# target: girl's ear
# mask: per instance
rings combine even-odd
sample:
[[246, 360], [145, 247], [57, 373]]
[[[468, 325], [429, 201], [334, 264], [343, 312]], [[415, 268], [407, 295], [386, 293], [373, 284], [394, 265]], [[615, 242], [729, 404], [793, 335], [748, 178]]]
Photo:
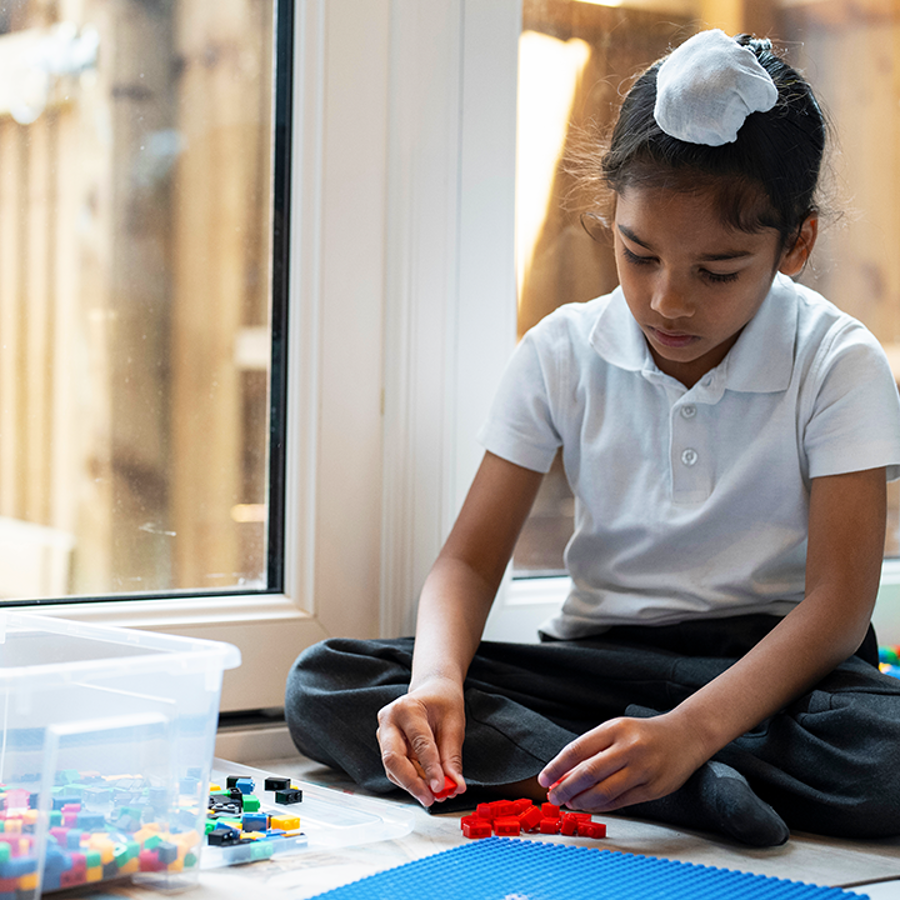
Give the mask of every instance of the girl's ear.
[[816, 241], [818, 230], [818, 216], [810, 215], [803, 222], [792, 246], [785, 251], [778, 268], [780, 272], [789, 276], [797, 275], [802, 271], [812, 251]]

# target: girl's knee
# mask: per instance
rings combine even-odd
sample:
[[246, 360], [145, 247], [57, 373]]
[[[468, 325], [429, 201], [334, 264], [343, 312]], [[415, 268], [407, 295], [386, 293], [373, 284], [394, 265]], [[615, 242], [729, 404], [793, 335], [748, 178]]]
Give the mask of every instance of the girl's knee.
[[313, 645], [302, 651], [295, 661], [288, 675], [285, 691], [285, 718], [292, 738], [299, 751], [310, 758], [332, 765], [336, 764], [329, 749], [335, 733], [336, 718], [341, 716], [347, 701], [346, 662], [343, 658], [349, 648], [342, 646], [348, 642], [337, 639], [330, 639]]
[[288, 691], [314, 692], [351, 691], [363, 686], [408, 683], [411, 665], [411, 642], [403, 639], [391, 640], [363, 640], [340, 638], [330, 638], [305, 649], [297, 658], [288, 677]]

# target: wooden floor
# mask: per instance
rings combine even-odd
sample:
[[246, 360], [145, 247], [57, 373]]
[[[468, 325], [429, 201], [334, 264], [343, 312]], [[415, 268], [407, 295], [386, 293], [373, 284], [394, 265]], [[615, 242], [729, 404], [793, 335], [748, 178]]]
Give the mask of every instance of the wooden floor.
[[[247, 760], [243, 765], [303, 782], [309, 799], [334, 811], [335, 835], [319, 833], [310, 825], [310, 846], [292, 857], [200, 872], [200, 885], [185, 895], [193, 900], [245, 900], [258, 897], [267, 900], [305, 900], [330, 889], [407, 862], [460, 845], [459, 814], [430, 814], [412, 800], [379, 798], [358, 790], [346, 777], [294, 754], [283, 758]], [[604, 848], [749, 872], [820, 885], [845, 887], [876, 900], [900, 900], [900, 838], [874, 842], [843, 841], [795, 834], [784, 847], [767, 850], [753, 850], [713, 837], [612, 815], [599, 817], [608, 824], [608, 838], [601, 843]], [[95, 894], [78, 894], [100, 900], [150, 898], [155, 893], [138, 887], [106, 885]], [[342, 812], [351, 817], [362, 811], [375, 825], [339, 827]], [[598, 846], [598, 841], [541, 835], [540, 840]], [[217, 761], [218, 771], [239, 770], [242, 765]], [[67, 891], [53, 896], [63, 899]]]

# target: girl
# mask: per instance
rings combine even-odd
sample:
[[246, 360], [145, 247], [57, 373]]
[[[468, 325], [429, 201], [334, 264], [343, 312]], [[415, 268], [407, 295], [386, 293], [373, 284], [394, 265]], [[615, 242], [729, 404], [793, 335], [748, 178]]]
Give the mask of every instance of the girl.
[[[638, 78], [624, 102], [599, 174], [615, 197], [611, 226], [621, 286], [606, 298], [562, 307], [528, 332], [513, 357], [481, 437], [486, 453], [460, 515], [421, 592], [415, 641], [328, 641], [302, 654], [289, 678], [285, 712], [300, 751], [342, 769], [373, 791], [399, 786], [429, 806], [449, 775], [459, 796], [469, 787], [523, 793], [596, 813], [613, 810], [724, 834], [758, 847], [784, 843], [791, 828], [858, 837], [900, 833], [900, 682], [880, 674], [870, 620], [879, 578], [885, 526], [886, 481], [900, 476], [900, 403], [884, 353], [862, 325], [792, 279], [806, 264], [817, 236], [816, 186], [825, 142], [824, 120], [808, 84], [762, 41], [710, 31], [695, 36]], [[577, 503], [575, 532], [565, 552], [573, 587], [559, 615], [544, 626], [539, 646], [480, 642], [487, 613], [542, 478], [559, 447]]]

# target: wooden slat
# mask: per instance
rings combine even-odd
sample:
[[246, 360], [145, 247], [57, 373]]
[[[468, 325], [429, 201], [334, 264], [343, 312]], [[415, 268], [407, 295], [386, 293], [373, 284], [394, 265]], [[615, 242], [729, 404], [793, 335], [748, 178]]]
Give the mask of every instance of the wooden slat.
[[18, 307], [16, 301], [16, 269], [14, 263], [16, 256], [16, 190], [18, 183], [14, 158], [14, 144], [15, 126], [9, 121], [0, 121], [0, 352], [0, 443], [0, 515], [14, 517], [17, 511], [18, 481], [17, 463], [18, 445], [16, 438], [17, 377], [16, 364], [16, 340]]
[[24, 481], [22, 462], [25, 452], [23, 445], [23, 416], [25, 397], [23, 373], [26, 363], [23, 320], [24, 297], [23, 292], [24, 266], [22, 237], [25, 231], [22, 171], [25, 141], [22, 127], [8, 120], [2, 123], [2, 136], [0, 146], [0, 326], [2, 330], [0, 362], [0, 458], [2, 466], [2, 482], [0, 486], [0, 512], [12, 518], [22, 518], [24, 511]]
[[26, 339], [26, 365], [22, 373], [25, 384], [24, 428], [21, 434], [25, 451], [22, 468], [24, 496], [23, 519], [43, 526], [49, 524], [49, 449], [54, 436], [46, 429], [51, 408], [53, 321], [50, 300], [54, 251], [54, 213], [51, 192], [52, 148], [52, 126], [50, 118], [45, 115], [27, 127], [27, 166], [24, 173], [27, 213], [24, 254], [25, 282], [23, 315]]
[[[213, 7], [196, 0], [180, 5], [178, 44], [182, 64], [178, 90], [183, 118], [178, 122], [186, 144], [176, 179], [177, 217], [173, 225], [174, 270], [172, 387], [173, 407], [173, 517], [178, 534], [175, 563], [177, 584], [211, 588], [232, 586], [243, 576], [239, 525], [231, 517], [232, 507], [244, 502], [240, 380], [234, 354], [236, 337], [247, 316], [249, 279], [267, 284], [268, 247], [255, 231], [269, 207], [268, 189], [261, 197], [258, 175], [262, 145], [259, 138], [260, 81], [270, 75], [255, 52], [261, 42], [259, 6], [245, 0], [228, 0]], [[249, 305], [259, 308], [258, 298]]]
[[54, 272], [52, 302], [54, 321], [52, 391], [52, 434], [50, 466], [50, 525], [71, 534], [76, 534], [79, 526], [79, 504], [87, 489], [88, 473], [85, 416], [81, 408], [86, 364], [84, 353], [86, 332], [81, 300], [82, 271], [81, 266], [81, 231], [78, 227], [79, 216], [84, 217], [85, 168], [73, 153], [64, 152], [77, 144], [81, 114], [78, 107], [71, 105], [57, 115], [54, 162], [55, 230]]
[[801, 17], [815, 25], [833, 30], [841, 30], [863, 23], [874, 24], [893, 21], [898, 13], [897, 0], [782, 0], [781, 6], [785, 14], [794, 17]]
[[[116, 146], [112, 139], [110, 99], [113, 85], [113, 73], [108, 55], [84, 90], [79, 91], [71, 119], [65, 123], [63, 148], [66, 201], [63, 206], [75, 215], [65, 219], [65, 229], [74, 243], [68, 269], [78, 280], [64, 286], [79, 326], [73, 335], [79, 355], [68, 376], [77, 380], [71, 388], [75, 399], [74, 428], [67, 435], [77, 449], [66, 462], [77, 470], [76, 529], [78, 541], [72, 578], [75, 593], [94, 594], [110, 591], [113, 580], [110, 548], [114, 538], [113, 506], [111, 388], [112, 377], [111, 354], [115, 339], [115, 313], [111, 303], [111, 274], [115, 248], [111, 238], [116, 228], [111, 216], [115, 197], [111, 176]], [[91, 23], [99, 31], [101, 47], [115, 47], [116, 14], [122, 7], [99, 0], [85, 0], [81, 21]]]
[[171, 7], [130, 0], [115, 5], [115, 58], [109, 62], [109, 105], [114, 149], [107, 174], [112, 186], [108, 239], [111, 246], [109, 307], [113, 317], [109, 338], [110, 381], [109, 386], [113, 537], [109, 548], [114, 591], [167, 591], [171, 586], [171, 523], [168, 516], [169, 346], [169, 287], [168, 268], [169, 221], [173, 200], [166, 175], [167, 156], [160, 143], [175, 121], [171, 85], [175, 62], [172, 55]]
[[[831, 165], [836, 173], [835, 196], [826, 198], [844, 215], [842, 220], [827, 219], [806, 278], [841, 308], [861, 319], [883, 343], [893, 343], [900, 334], [900, 268], [895, 250], [900, 243], [900, 205], [889, 199], [900, 195], [900, 124], [900, 73], [896, 62], [900, 48], [900, 24], [879, 22], [836, 32], [815, 20], [793, 20], [794, 36], [802, 36], [804, 55], [798, 60], [807, 71], [833, 123], [838, 152], [832, 156]], [[845, 77], [852, 64], [854, 78]]]

